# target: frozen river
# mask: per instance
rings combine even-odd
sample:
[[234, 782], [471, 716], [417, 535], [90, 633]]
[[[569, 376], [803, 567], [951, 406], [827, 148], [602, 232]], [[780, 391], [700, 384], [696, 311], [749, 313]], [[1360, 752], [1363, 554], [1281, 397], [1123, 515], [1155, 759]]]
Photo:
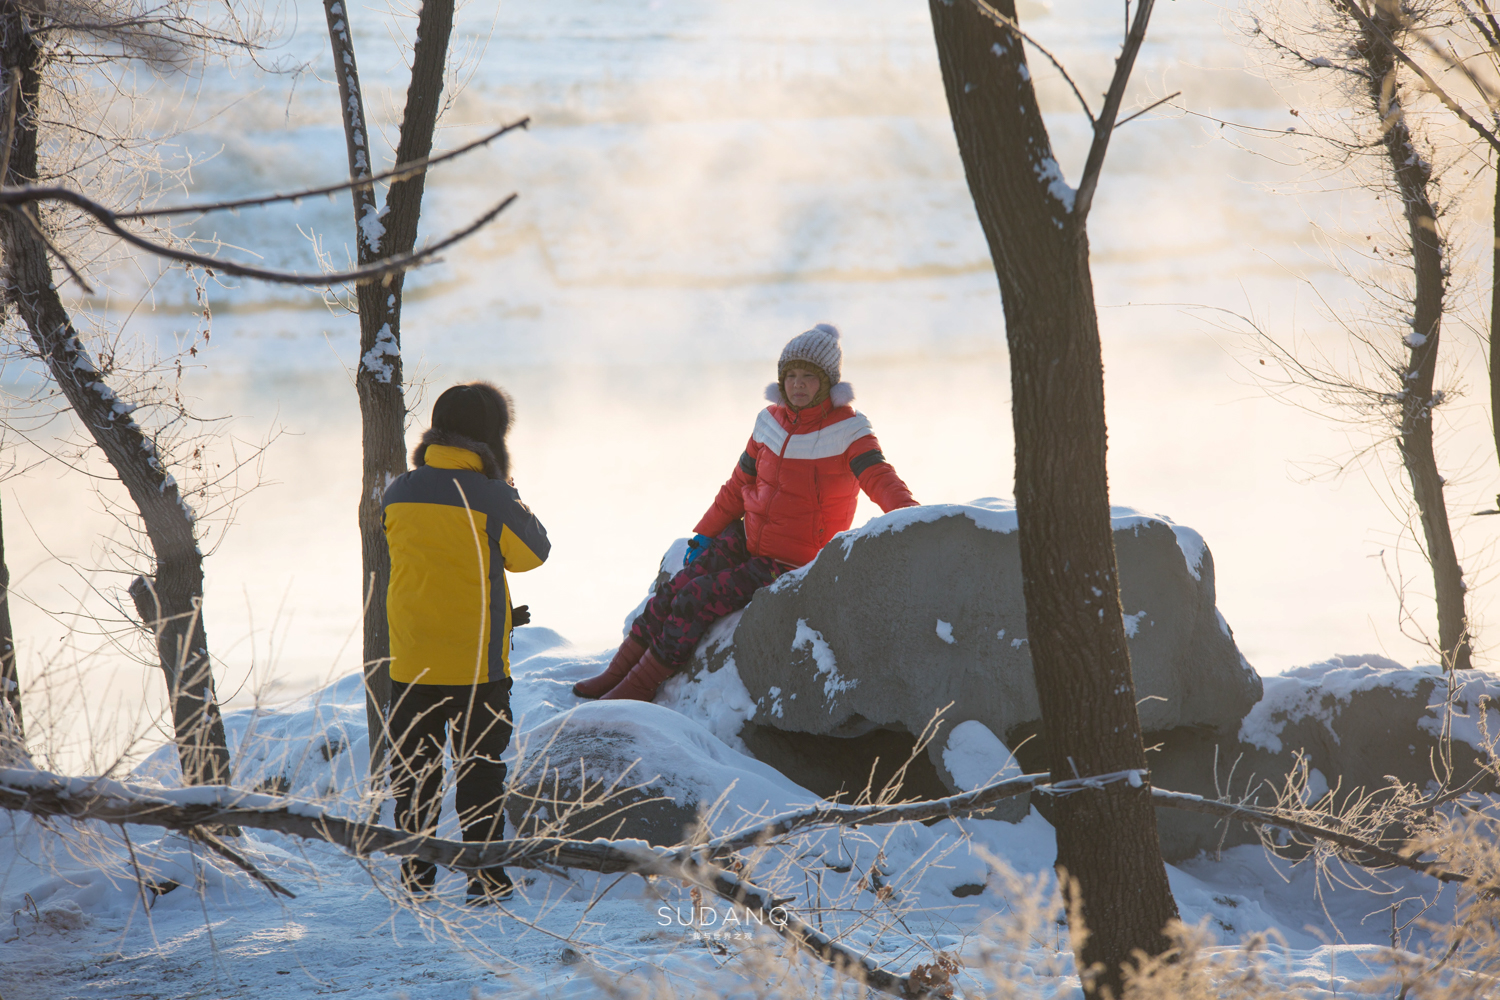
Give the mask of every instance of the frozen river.
[[[552, 561], [513, 585], [536, 621], [591, 649], [613, 644], [668, 542], [689, 531], [739, 456], [784, 340], [820, 320], [845, 330], [845, 373], [895, 467], [925, 503], [1012, 495], [1009, 380], [999, 295], [953, 141], [925, 7], [922, 2], [530, 2], [464, 11], [455, 43], [472, 57], [437, 142], [443, 148], [525, 113], [533, 127], [435, 173], [429, 182], [425, 233], [445, 231], [514, 189], [521, 200], [488, 229], [409, 282], [404, 325], [408, 373], [433, 388], [479, 376], [513, 393], [519, 417], [512, 439], [516, 484], [554, 537]], [[1293, 197], [1295, 152], [1217, 125], [1216, 118], [1278, 130], [1295, 123], [1285, 98], [1244, 68], [1255, 61], [1221, 9], [1202, 0], [1160, 3], [1127, 109], [1182, 89], [1181, 104], [1206, 116], [1149, 113], [1118, 132], [1089, 226], [1106, 366], [1112, 499], [1197, 528], [1215, 554], [1219, 605], [1249, 661], [1266, 674], [1339, 653], [1380, 652], [1411, 663], [1431, 656], [1402, 629], [1388, 570], [1405, 574], [1417, 624], [1430, 620], [1421, 565], [1391, 504], [1396, 456], [1386, 450], [1338, 479], [1309, 476], [1362, 450], [1369, 435], [1273, 399], [1256, 380], [1262, 352], [1211, 308], [1253, 313], [1281, 338], [1338, 354], [1344, 341], [1313, 289], [1339, 314], [1363, 308], [1322, 247], [1319, 232], [1381, 233], [1373, 197], [1360, 191]], [[188, 391], [241, 442], [283, 430], [260, 461], [261, 487], [243, 499], [208, 564], [207, 624], [225, 695], [240, 702], [265, 689], [302, 690], [358, 666], [358, 410], [348, 370], [357, 357], [357, 322], [308, 292], [233, 286], [213, 290], [213, 339], [188, 376]], [[159, 675], [120, 656], [107, 636], [64, 635], [57, 613], [101, 608], [122, 582], [100, 539], [123, 536], [75, 474], [56, 462], [8, 482], [4, 497], [23, 683], [49, 670], [59, 700], [35, 713], [106, 727], [104, 707], [156, 700]], [[339, 178], [345, 157], [319, 6], [287, 7], [273, 58], [310, 67], [301, 75], [214, 71], [198, 96], [197, 113], [236, 102], [179, 142], [207, 160], [193, 171], [194, 194], [243, 193]], [[1497, 520], [1465, 516], [1492, 504], [1498, 476], [1482, 407], [1484, 363], [1477, 332], [1450, 324], [1451, 370], [1472, 392], [1449, 407], [1440, 454], [1475, 596], [1482, 664], [1488, 661], [1486, 558]], [[344, 199], [199, 224], [281, 266], [310, 267], [309, 231], [341, 262], [351, 226]], [[1102, 91], [1120, 24], [1097, 3], [1022, 4], [1022, 19], [1076, 71], [1086, 94]], [[394, 118], [402, 69], [382, 12], [355, 7], [353, 19], [371, 115]], [[1086, 123], [1035, 59], [1060, 160], [1075, 181], [1083, 158]], [[131, 316], [129, 329], [166, 343], [194, 323], [192, 301], [167, 285]], [[101, 315], [121, 319], [140, 295], [124, 275]], [[87, 701], [63, 699], [73, 680], [87, 679]], [[877, 510], [863, 499], [856, 524]]]

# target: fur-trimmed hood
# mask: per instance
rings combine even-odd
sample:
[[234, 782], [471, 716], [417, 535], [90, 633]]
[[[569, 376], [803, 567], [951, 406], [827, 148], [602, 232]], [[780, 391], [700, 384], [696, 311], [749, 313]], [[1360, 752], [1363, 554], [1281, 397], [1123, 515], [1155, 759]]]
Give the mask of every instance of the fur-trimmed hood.
[[[850, 383], [841, 381], [835, 384], [829, 389], [828, 398], [835, 408], [852, 404], [855, 397], [854, 389]], [[772, 404], [790, 406], [783, 393], [780, 382], [772, 382], [765, 389], [765, 399]]]
[[431, 428], [424, 432], [412, 456], [414, 467], [426, 466], [426, 452], [429, 446], [436, 445], [460, 448], [474, 452], [481, 460], [483, 473], [490, 479], [509, 480], [509, 456], [502, 440], [500, 455], [496, 455], [493, 449], [487, 444], [446, 429]]

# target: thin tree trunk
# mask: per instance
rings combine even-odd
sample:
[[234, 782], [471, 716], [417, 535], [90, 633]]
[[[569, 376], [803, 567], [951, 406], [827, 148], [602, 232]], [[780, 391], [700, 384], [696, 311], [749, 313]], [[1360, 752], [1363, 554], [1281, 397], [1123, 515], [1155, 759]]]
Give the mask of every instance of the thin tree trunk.
[[[378, 334], [371, 333], [382, 285], [360, 286], [356, 292], [361, 324], [361, 360], [355, 376], [362, 417], [362, 480], [357, 516], [361, 539], [364, 616], [362, 644], [371, 775], [379, 775], [387, 748], [383, 713], [390, 696], [388, 626], [386, 616], [386, 590], [389, 578], [389, 561], [382, 526], [378, 521], [385, 482], [405, 470], [399, 348], [393, 334], [383, 353], [372, 356]], [[350, 25], [343, 0], [324, 0], [325, 11], [335, 63], [351, 179], [372, 175], [370, 144]], [[362, 264], [378, 257], [383, 228], [373, 183], [351, 189], [358, 262]], [[391, 375], [383, 393], [368, 368], [367, 359], [385, 361], [388, 354]], [[395, 394], [394, 407], [387, 397]]]
[[[6, 295], [27, 324], [37, 350], [65, 398], [119, 476], [141, 516], [155, 559], [154, 603], [144, 622], [159, 629], [159, 660], [167, 681], [184, 781], [190, 784], [218, 784], [230, 780], [230, 757], [215, 696], [202, 619], [203, 572], [192, 513], [156, 454], [154, 442], [131, 417], [132, 406], [115, 395], [85, 350], [57, 291], [38, 221], [19, 210], [0, 213], [0, 250], [3, 254]], [[0, 44], [7, 73], [20, 69], [21, 88], [5, 184], [12, 186], [36, 182], [38, 174], [37, 110], [41, 68], [38, 53], [19, 8], [12, 2], [0, 3]], [[134, 598], [143, 580], [130, 587]]]
[[[381, 513], [383, 493], [391, 481], [406, 470], [404, 393], [400, 350], [403, 273], [380, 282], [362, 284], [356, 290], [361, 336], [356, 382], [362, 417], [363, 477], [358, 510], [366, 603], [363, 643], [372, 774], [378, 773], [387, 750], [382, 708], [389, 699], [389, 640], [386, 603], [390, 569]], [[442, 96], [443, 79], [454, 14], [454, 0], [425, 0], [419, 13], [410, 80], [396, 153], [397, 165], [417, 161], [429, 156]], [[424, 172], [390, 184], [384, 209], [377, 209], [373, 186], [355, 188], [353, 201], [359, 262], [363, 264], [414, 249], [426, 176]], [[373, 167], [350, 24], [344, 0], [323, 0], [335, 61], [352, 178], [371, 175]]]
[[[1401, 377], [1401, 416], [1397, 444], [1413, 488], [1434, 581], [1440, 650], [1445, 667], [1468, 669], [1471, 664], [1471, 642], [1465, 610], [1465, 590], [1446, 510], [1444, 482], [1437, 468], [1433, 440], [1434, 378], [1438, 356], [1446, 286], [1444, 264], [1445, 244], [1439, 233], [1431, 197], [1432, 166], [1414, 145], [1399, 90], [1396, 59], [1385, 39], [1362, 27], [1360, 46], [1370, 72], [1368, 95], [1384, 129], [1383, 143], [1403, 205], [1411, 243], [1414, 290], [1411, 330], [1403, 337], [1410, 350]], [[1393, 40], [1402, 34], [1400, 13], [1378, 3], [1371, 8], [1371, 25]]]
[[3, 689], [5, 704], [0, 710], [0, 740], [24, 754], [25, 742], [24, 720], [22, 711], [21, 690], [16, 662], [14, 638], [9, 605], [9, 590], [10, 576], [4, 552], [3, 524], [0, 524], [0, 689]]
[[[360, 312], [360, 362], [353, 384], [359, 392], [365, 466], [359, 497], [360, 542], [365, 570], [365, 713], [371, 735], [371, 775], [379, 772], [388, 751], [383, 707], [390, 699], [390, 626], [386, 620], [386, 590], [390, 583], [390, 560], [380, 502], [393, 480], [407, 470], [407, 400], [402, 389], [401, 342], [401, 307], [405, 273], [355, 288]], [[453, 0], [426, 0], [417, 18], [417, 41], [411, 56], [411, 78], [396, 151], [396, 163], [411, 163], [429, 156], [443, 98], [443, 75], [453, 29]], [[376, 210], [374, 185], [354, 188], [354, 222], [360, 265], [415, 248], [427, 175], [425, 171], [394, 183], [386, 193], [386, 207]], [[335, 64], [339, 69], [339, 91], [352, 178], [372, 175], [371, 143], [346, 0], [323, 0]]]
[[[1500, 155], [1498, 153], [1495, 166], [1496, 176], [1496, 187], [1492, 211], [1492, 287], [1489, 341], [1489, 373], [1492, 426], [1497, 458], [1500, 459], [1500, 352], [1500, 304]], [[1497, 508], [1500, 508], [1500, 496], [1497, 496]]]
[[[1120, 600], [1109, 511], [1101, 351], [1094, 308], [1085, 220], [1073, 215], [1072, 191], [1063, 187], [1026, 65], [1020, 37], [982, 16], [968, 0], [929, 0], [947, 97], [970, 188], [993, 258], [1003, 300], [1011, 364], [1016, 457], [1016, 499], [1028, 632], [1052, 778], [1062, 780], [1146, 767]], [[1169, 945], [1162, 931], [1177, 912], [1161, 858], [1150, 788], [1121, 782], [1059, 798], [1054, 809], [1059, 868], [1076, 881], [1088, 935], [1076, 950], [1080, 969], [1096, 968], [1097, 978], [1084, 980], [1091, 996], [1106, 988], [1121, 993], [1120, 967], [1138, 950], [1157, 955]], [[994, 7], [1014, 21], [1014, 0], [997, 0]]]

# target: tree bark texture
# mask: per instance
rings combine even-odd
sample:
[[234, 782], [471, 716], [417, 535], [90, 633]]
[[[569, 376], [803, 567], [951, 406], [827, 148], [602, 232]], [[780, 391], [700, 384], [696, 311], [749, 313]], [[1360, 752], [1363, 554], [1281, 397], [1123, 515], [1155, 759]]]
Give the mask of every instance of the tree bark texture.
[[1447, 516], [1443, 477], [1439, 474], [1434, 451], [1432, 411], [1439, 401], [1433, 392], [1446, 290], [1445, 242], [1439, 233], [1431, 195], [1432, 165], [1417, 148], [1404, 115], [1395, 56], [1385, 39], [1398, 39], [1403, 32], [1400, 12], [1378, 3], [1370, 8], [1371, 26], [1355, 25], [1360, 34], [1358, 45], [1369, 72], [1367, 94], [1383, 130], [1382, 141], [1397, 190], [1401, 196], [1411, 244], [1414, 289], [1410, 330], [1401, 336], [1409, 349], [1400, 384], [1401, 417], [1396, 442], [1413, 489], [1434, 582], [1440, 651], [1445, 666], [1462, 670], [1471, 667], [1471, 641], [1465, 609], [1465, 588]]
[[[404, 393], [400, 347], [403, 273], [356, 287], [361, 335], [356, 387], [361, 407], [363, 470], [358, 516], [366, 597], [363, 638], [372, 774], [378, 773], [386, 752], [383, 707], [390, 698], [388, 625], [386, 603], [390, 569], [381, 513], [382, 496], [389, 483], [406, 470]], [[454, 0], [424, 0], [419, 14], [410, 81], [396, 152], [397, 165], [417, 161], [430, 155], [439, 108], [454, 11]], [[426, 171], [391, 183], [383, 209], [377, 209], [374, 185], [357, 187], [352, 193], [359, 264], [411, 251], [416, 243]], [[352, 179], [372, 175], [371, 139], [364, 111], [350, 25], [345, 0], [324, 0], [335, 61]]]
[[21, 692], [15, 654], [15, 644], [8, 598], [10, 577], [4, 550], [3, 523], [0, 523], [0, 686], [3, 690], [6, 706], [0, 718], [0, 730], [4, 730], [3, 737], [22, 749], [25, 745], [24, 720], [22, 711]]
[[[1492, 426], [1496, 449], [1497, 460], [1500, 460], [1500, 352], [1500, 305], [1500, 162], [1496, 163], [1496, 187], [1492, 210], [1492, 289], [1489, 331], [1489, 383]], [[1497, 497], [1497, 508], [1500, 508], [1500, 497]]]
[[[1016, 457], [1016, 498], [1027, 623], [1051, 773], [1055, 781], [1146, 767], [1120, 601], [1108, 500], [1102, 362], [1093, 298], [1085, 220], [1072, 215], [1072, 192], [1062, 182], [1031, 82], [1020, 37], [982, 16], [969, 0], [929, 0], [945, 88], [968, 181], [999, 278], [1010, 350]], [[1099, 969], [1090, 991], [1121, 990], [1120, 968], [1136, 949], [1156, 955], [1169, 945], [1162, 931], [1177, 912], [1160, 855], [1150, 789], [1121, 782], [1060, 797], [1055, 808], [1059, 867], [1076, 880], [1089, 936], [1077, 952], [1080, 967]], [[1014, 21], [1013, 0], [999, 0], [993, 6]]]
[[[26, 322], [36, 349], [68, 403], [118, 475], [139, 512], [155, 558], [154, 599], [143, 621], [157, 632], [159, 660], [167, 682], [183, 779], [188, 784], [226, 784], [230, 777], [230, 758], [215, 694], [202, 615], [203, 579], [202, 558], [195, 535], [194, 516], [159, 458], [153, 441], [130, 415], [135, 406], [117, 397], [93, 362], [77, 334], [55, 286], [46, 246], [36, 216], [23, 217], [21, 209], [0, 213], [0, 249], [6, 298]], [[0, 3], [0, 52], [7, 74], [19, 69], [21, 86], [5, 185], [22, 185], [38, 181], [38, 101], [43, 66], [24, 15], [13, 2]], [[131, 588], [133, 598], [144, 582], [139, 579]]]

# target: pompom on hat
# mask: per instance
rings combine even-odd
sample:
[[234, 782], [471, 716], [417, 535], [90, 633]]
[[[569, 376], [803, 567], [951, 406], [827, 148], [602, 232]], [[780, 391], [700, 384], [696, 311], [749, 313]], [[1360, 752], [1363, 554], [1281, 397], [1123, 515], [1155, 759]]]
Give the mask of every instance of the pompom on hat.
[[852, 386], [841, 381], [842, 352], [840, 331], [832, 324], [820, 323], [788, 342], [781, 354], [777, 365], [778, 380], [767, 389], [767, 399], [774, 403], [786, 403], [781, 387], [788, 369], [800, 363], [812, 365], [828, 377], [829, 385], [829, 399], [836, 406], [848, 405], [855, 398]]

